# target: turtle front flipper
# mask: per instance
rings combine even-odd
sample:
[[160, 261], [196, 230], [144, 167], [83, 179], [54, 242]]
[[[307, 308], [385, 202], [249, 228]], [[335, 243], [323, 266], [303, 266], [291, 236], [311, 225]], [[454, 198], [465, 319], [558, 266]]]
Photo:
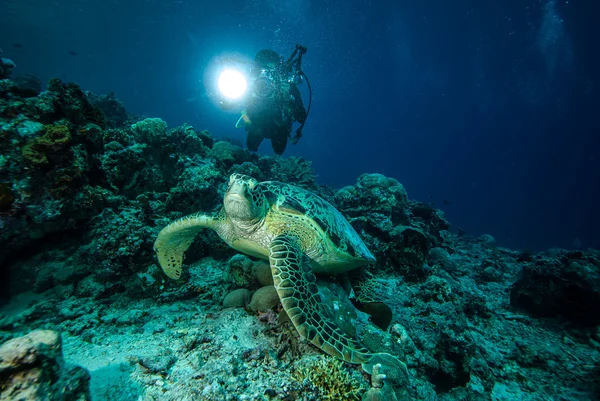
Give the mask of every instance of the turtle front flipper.
[[214, 228], [215, 220], [213, 216], [202, 213], [195, 213], [181, 218], [172, 222], [160, 231], [154, 244], [154, 250], [157, 255], [159, 263], [166, 275], [172, 279], [179, 279], [182, 273], [183, 256], [185, 252], [193, 242], [199, 231], [205, 228]]
[[315, 276], [312, 272], [309, 259], [302, 251], [298, 245], [295, 237], [287, 235], [279, 235], [271, 242], [269, 259], [275, 287], [285, 310], [300, 335], [330, 355], [350, 363], [361, 364], [370, 360], [372, 354], [365, 348], [342, 330], [333, 322], [326, 319], [322, 307]]

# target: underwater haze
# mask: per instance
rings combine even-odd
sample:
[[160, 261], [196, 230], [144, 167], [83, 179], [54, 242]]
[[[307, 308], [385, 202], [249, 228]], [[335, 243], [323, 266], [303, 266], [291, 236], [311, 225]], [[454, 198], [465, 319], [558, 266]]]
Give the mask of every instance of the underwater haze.
[[[250, 58], [261, 48], [271, 48], [287, 56], [298, 42], [309, 48], [302, 67], [312, 83], [313, 103], [302, 141], [285, 152], [312, 160], [320, 183], [337, 187], [351, 184], [360, 173], [377, 172], [399, 179], [413, 196], [442, 209], [454, 226], [474, 235], [490, 233], [503, 245], [532, 250], [554, 247], [581, 248], [600, 246], [597, 192], [600, 180], [599, 57], [597, 45], [600, 29], [593, 16], [600, 10], [595, 2], [552, 0], [464, 1], [273, 1], [168, 1], [164, 0], [78, 1], [3, 0], [0, 16], [0, 49], [17, 64], [16, 73], [32, 73], [45, 82], [52, 77], [74, 82], [95, 93], [115, 92], [131, 112], [162, 118], [172, 127], [185, 122], [220, 136], [244, 138], [243, 130], [235, 130], [236, 114], [215, 107], [203, 78], [214, 57], [234, 53]], [[259, 149], [262, 154], [271, 152], [268, 142]]]
[[599, 0], [370, 0], [0, 0], [0, 401], [160, 401], [600, 401], [600, 218], [598, 197], [600, 177]]

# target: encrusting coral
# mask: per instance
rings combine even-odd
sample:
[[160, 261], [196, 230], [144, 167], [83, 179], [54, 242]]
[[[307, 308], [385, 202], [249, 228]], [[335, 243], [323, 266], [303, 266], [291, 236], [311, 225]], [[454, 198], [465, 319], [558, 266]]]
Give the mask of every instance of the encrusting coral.
[[61, 159], [65, 157], [64, 152], [68, 147], [72, 138], [69, 128], [65, 125], [46, 125], [43, 131], [43, 135], [29, 140], [22, 148], [22, 154], [24, 159], [33, 166], [38, 167], [50, 164], [50, 162], [59, 163]]

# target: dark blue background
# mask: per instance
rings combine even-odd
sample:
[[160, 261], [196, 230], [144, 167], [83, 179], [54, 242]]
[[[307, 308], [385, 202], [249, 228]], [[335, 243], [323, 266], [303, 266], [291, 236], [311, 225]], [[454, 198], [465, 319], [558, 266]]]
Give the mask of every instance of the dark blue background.
[[[285, 153], [312, 159], [320, 183], [342, 186], [353, 183], [362, 172], [379, 172], [396, 178], [404, 184], [411, 198], [436, 203], [451, 222], [472, 234], [491, 233], [502, 245], [534, 249], [561, 246], [600, 247], [597, 192], [600, 175], [599, 72], [597, 2], [517, 0], [489, 1], [383, 1], [333, 0], [206, 1], [178, 0], [63, 1], [3, 0], [0, 11], [0, 49], [19, 66], [15, 73], [31, 72], [46, 80], [55, 75], [98, 93], [114, 90], [131, 112], [160, 117], [173, 126], [188, 122], [198, 129], [208, 129], [215, 135], [243, 139], [243, 133], [233, 127], [238, 114], [217, 109], [207, 94], [208, 72], [219, 55], [236, 53], [249, 58], [260, 48], [270, 47], [287, 55], [298, 42], [309, 47], [303, 64], [314, 88], [313, 108], [301, 142]], [[269, 142], [265, 142], [259, 151], [271, 154]]]

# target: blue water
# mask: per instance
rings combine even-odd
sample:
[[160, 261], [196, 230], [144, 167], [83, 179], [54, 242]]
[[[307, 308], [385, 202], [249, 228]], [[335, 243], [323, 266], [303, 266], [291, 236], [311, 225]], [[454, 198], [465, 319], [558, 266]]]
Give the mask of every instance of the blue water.
[[[261, 48], [271, 48], [287, 56], [297, 42], [309, 48], [302, 65], [313, 87], [312, 109], [301, 142], [284, 153], [312, 160], [321, 183], [336, 186], [350, 185], [363, 172], [378, 172], [397, 178], [407, 189], [410, 197], [443, 209], [449, 221], [473, 235], [492, 233], [500, 245], [531, 249], [559, 247], [600, 247], [598, 196], [600, 177], [600, 95], [600, 56], [597, 50], [600, 28], [594, 19], [600, 9], [594, 2], [513, 0], [497, 2], [433, 0], [429, 1], [287, 0], [216, 1], [166, 0], [77, 1], [3, 0], [0, 4], [0, 56], [12, 59], [18, 65], [14, 73], [33, 73], [45, 81], [55, 76], [97, 93], [115, 92], [130, 112], [163, 118], [172, 127], [186, 122], [215, 135], [244, 139], [243, 131], [234, 129], [239, 110], [225, 112], [216, 107], [209, 94], [212, 85], [210, 73], [217, 59], [233, 54], [250, 59]], [[271, 155], [269, 140], [258, 151]]]

